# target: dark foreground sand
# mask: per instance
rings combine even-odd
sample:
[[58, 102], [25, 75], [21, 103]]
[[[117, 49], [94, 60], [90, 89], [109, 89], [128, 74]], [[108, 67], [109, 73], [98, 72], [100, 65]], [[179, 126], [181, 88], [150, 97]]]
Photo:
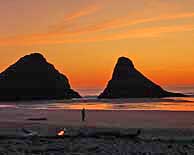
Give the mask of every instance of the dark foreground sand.
[[35, 139], [29, 140], [31, 139], [21, 140], [16, 139], [14, 140], [6, 140], [0, 141], [0, 150], [2, 155], [4, 154], [23, 155], [29, 154], [44, 155], [42, 154], [55, 155], [53, 154], [61, 155], [65, 154], [70, 155], [125, 155], [131, 154], [136, 155], [170, 155], [177, 154], [184, 155], [189, 154], [194, 155], [194, 144], [191, 142], [178, 142], [170, 141], [166, 142], [156, 141], [143, 141], [145, 140], [134, 141], [126, 139], [113, 138], [105, 139], [104, 138], [98, 139], [91, 138], [67, 139], [52, 139], [52, 140], [44, 138], [39, 139]]
[[[1, 109], [0, 114], [0, 136], [14, 136], [11, 139], [7, 138], [0, 138], [0, 155], [8, 154], [19, 155], [33, 154], [35, 155], [46, 154], [51, 155], [56, 154], [63, 155], [61, 154], [74, 155], [111, 155], [109, 154], [118, 155], [126, 155], [131, 154], [138, 155], [161, 154], [159, 155], [174, 154], [194, 154], [194, 112], [176, 112], [154, 111], [87, 111], [87, 121], [84, 123], [80, 122], [80, 111], [64, 110], [24, 110], [12, 108], [12, 109]], [[59, 139], [53, 139], [43, 136], [55, 136], [57, 132], [64, 127], [67, 128], [67, 133], [76, 133], [81, 131], [87, 133], [97, 131], [106, 131], [110, 132], [114, 131], [122, 133], [135, 133], [140, 127], [142, 132], [139, 137], [134, 139], [128, 138], [105, 137], [95, 138], [75, 138], [71, 137]], [[42, 138], [28, 138], [22, 139], [14, 137], [22, 135], [21, 128], [31, 129], [29, 130], [37, 131]], [[38, 118], [41, 117], [45, 117], [49, 120], [43, 121], [29, 121], [28, 118]]]

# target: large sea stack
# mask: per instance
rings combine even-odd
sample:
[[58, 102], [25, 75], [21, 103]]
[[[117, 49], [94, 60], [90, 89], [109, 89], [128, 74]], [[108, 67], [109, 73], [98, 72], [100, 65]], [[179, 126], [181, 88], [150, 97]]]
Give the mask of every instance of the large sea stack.
[[45, 58], [41, 54], [37, 53], [32, 53], [34, 54], [27, 55], [18, 60], [17, 62], [9, 67], [4, 71], [0, 74], [0, 100], [29, 100], [52, 99], [60, 99], [79, 98], [81, 97], [78, 93], [71, 89], [70, 85], [66, 76], [58, 72], [53, 65], [47, 62]]
[[108, 84], [104, 91], [100, 94], [99, 98], [144, 98], [148, 97], [152, 98], [171, 97], [180, 97], [185, 96], [185, 95], [178, 93], [174, 93], [166, 91], [156, 84], [147, 78], [135, 68], [133, 62], [127, 58], [125, 57], [120, 57], [116, 65], [113, 73], [112, 78], [108, 83]]

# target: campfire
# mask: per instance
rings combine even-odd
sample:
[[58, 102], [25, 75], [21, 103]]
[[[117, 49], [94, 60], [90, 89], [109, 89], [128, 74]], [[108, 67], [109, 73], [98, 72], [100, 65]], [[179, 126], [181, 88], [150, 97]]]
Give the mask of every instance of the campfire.
[[64, 136], [65, 134], [66, 128], [64, 128], [64, 129], [59, 131], [57, 134], [59, 136]]

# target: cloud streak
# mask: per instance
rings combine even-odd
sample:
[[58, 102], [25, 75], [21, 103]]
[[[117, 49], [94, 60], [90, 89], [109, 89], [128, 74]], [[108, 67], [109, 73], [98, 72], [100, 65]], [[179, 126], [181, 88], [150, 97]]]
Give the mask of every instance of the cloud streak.
[[[172, 25], [166, 26], [157, 26], [149, 28], [135, 28], [130, 26], [136, 25], [147, 24], [158, 22], [162, 22], [172, 20], [176, 20], [190, 18], [194, 18], [194, 12], [187, 12], [185, 13], [180, 13], [168, 15], [163, 15], [155, 17], [147, 18], [141, 18], [137, 19], [129, 20], [128, 19], [130, 15], [120, 18], [118, 18], [96, 24], [91, 24], [87, 26], [75, 28], [71, 30], [61, 31], [59, 26], [57, 31], [48, 32], [46, 33], [32, 34], [7, 38], [0, 38], [0, 46], [16, 46], [40, 44], [55, 44], [85, 42], [90, 42], [110, 40], [115, 40], [131, 38], [136, 38], [157, 37], [166, 33], [173, 33], [178, 32], [193, 31], [194, 25], [190, 24], [171, 26]], [[70, 14], [65, 17], [64, 23], [73, 21], [91, 14], [98, 11], [102, 7], [99, 5], [92, 5], [81, 9], [75, 12]], [[130, 30], [123, 32], [118, 32], [113, 30], [122, 29], [123, 28], [127, 28]], [[107, 31], [105, 30], [112, 30], [111, 33], [107, 33], [93, 34], [96, 32]], [[84, 37], [86, 33], [88, 37]]]
[[92, 14], [98, 11], [102, 8], [102, 5], [96, 4], [91, 4], [93, 5], [89, 5], [74, 12], [68, 14], [63, 17], [65, 18], [61, 21], [62, 22], [55, 25], [50, 26], [51, 30], [51, 32], [54, 32], [63, 30], [65, 28], [72, 27], [72, 22], [74, 22], [79, 19], [82, 18], [83, 18]]
[[[132, 38], [146, 38], [159, 37], [167, 33], [171, 33], [182, 32], [193, 31], [194, 29], [194, 25], [186, 24], [187, 25], [170, 26], [164, 26], [148, 28], [144, 28], [131, 30], [130, 31], [117, 34], [104, 37], [104, 40], [118, 40]], [[102, 37], [101, 39], [103, 39]]]
[[156, 17], [149, 18], [145, 18], [130, 20], [128, 20], [128, 15], [127, 17], [110, 20], [99, 24], [94, 25], [90, 25], [86, 27], [77, 29], [78, 30], [74, 30], [74, 32], [80, 33], [95, 32], [108, 30], [113, 29], [117, 29], [125, 27], [129, 27], [134, 25], [150, 23], [157, 22], [172, 20], [176, 20], [181, 19], [190, 18], [194, 17], [194, 12], [191, 12], [187, 13], [182, 13], [170, 15], [164, 15]]
[[40, 38], [37, 37], [33, 39], [31, 38], [18, 38], [10, 39], [4, 40], [6, 39], [0, 39], [0, 46], [16, 46], [31, 45], [38, 44], [36, 45], [43, 44], [55, 44], [74, 43], [94, 42], [103, 41], [108, 41], [117, 40], [128, 39], [133, 38], [131, 39], [144, 38], [148, 38], [159, 37], [167, 33], [172, 33], [181, 32], [194, 31], [194, 25], [190, 24], [184, 24], [186, 25], [170, 26], [164, 26], [147, 28], [143, 28], [133, 29], [126, 32], [119, 33], [107, 35], [103, 34], [104, 35], [91, 36], [86, 38], [80, 37], [82, 38], [76, 37], [72, 37], [72, 38], [64, 36], [64, 38], [57, 38], [57, 36], [53, 37], [48, 37], [44, 39]]
[[193, 18], [194, 16], [194, 12], [189, 12], [187, 13], [182, 13], [170, 15], [164, 15], [156, 17], [150, 18], [144, 18], [131, 20], [127, 20], [127, 17], [123, 18], [115, 19], [105, 22], [94, 25], [89, 25], [89, 26], [71, 30], [72, 31], [64, 31], [51, 32], [39, 34], [34, 34], [27, 37], [33, 38], [37, 38], [35, 37], [41, 38], [45, 38], [55, 36], [72, 36], [84, 34], [95, 32], [104, 31], [106, 30], [117, 29], [125, 27], [129, 27], [134, 25], [150, 23], [157, 22], [172, 20], [182, 19], [189, 18]]
[[[155, 17], [147, 18], [143, 18], [131, 20], [128, 20], [128, 16], [121, 18], [114, 19], [97, 24], [92, 24], [85, 27], [80, 27], [69, 31], [69, 30], [62, 32], [60, 30], [55, 33], [49, 33], [50, 37], [52, 35], [59, 35], [57, 36], [65, 35], [70, 36], [86, 34], [98, 32], [110, 30], [121, 29], [127, 27], [125, 28], [130, 28], [131, 26], [143, 24], [148, 24], [158, 22], [162, 22], [172, 20], [177, 20], [189, 18], [194, 18], [194, 12], [187, 12], [185, 13], [181, 13], [169, 15], [163, 15]], [[45, 33], [44, 35], [40, 35], [38, 36], [47, 37], [47, 36]]]
[[88, 6], [76, 12], [66, 15], [64, 19], [64, 22], [69, 22], [73, 20], [75, 20], [81, 17], [84, 17], [93, 13], [99, 10], [101, 7], [100, 5], [90, 5], [92, 6]]

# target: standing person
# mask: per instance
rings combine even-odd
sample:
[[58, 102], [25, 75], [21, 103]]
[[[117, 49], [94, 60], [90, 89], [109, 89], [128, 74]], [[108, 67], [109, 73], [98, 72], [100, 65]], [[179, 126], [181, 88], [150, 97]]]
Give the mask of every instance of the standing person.
[[83, 123], [85, 120], [85, 115], [86, 111], [84, 107], [81, 111], [82, 121]]

